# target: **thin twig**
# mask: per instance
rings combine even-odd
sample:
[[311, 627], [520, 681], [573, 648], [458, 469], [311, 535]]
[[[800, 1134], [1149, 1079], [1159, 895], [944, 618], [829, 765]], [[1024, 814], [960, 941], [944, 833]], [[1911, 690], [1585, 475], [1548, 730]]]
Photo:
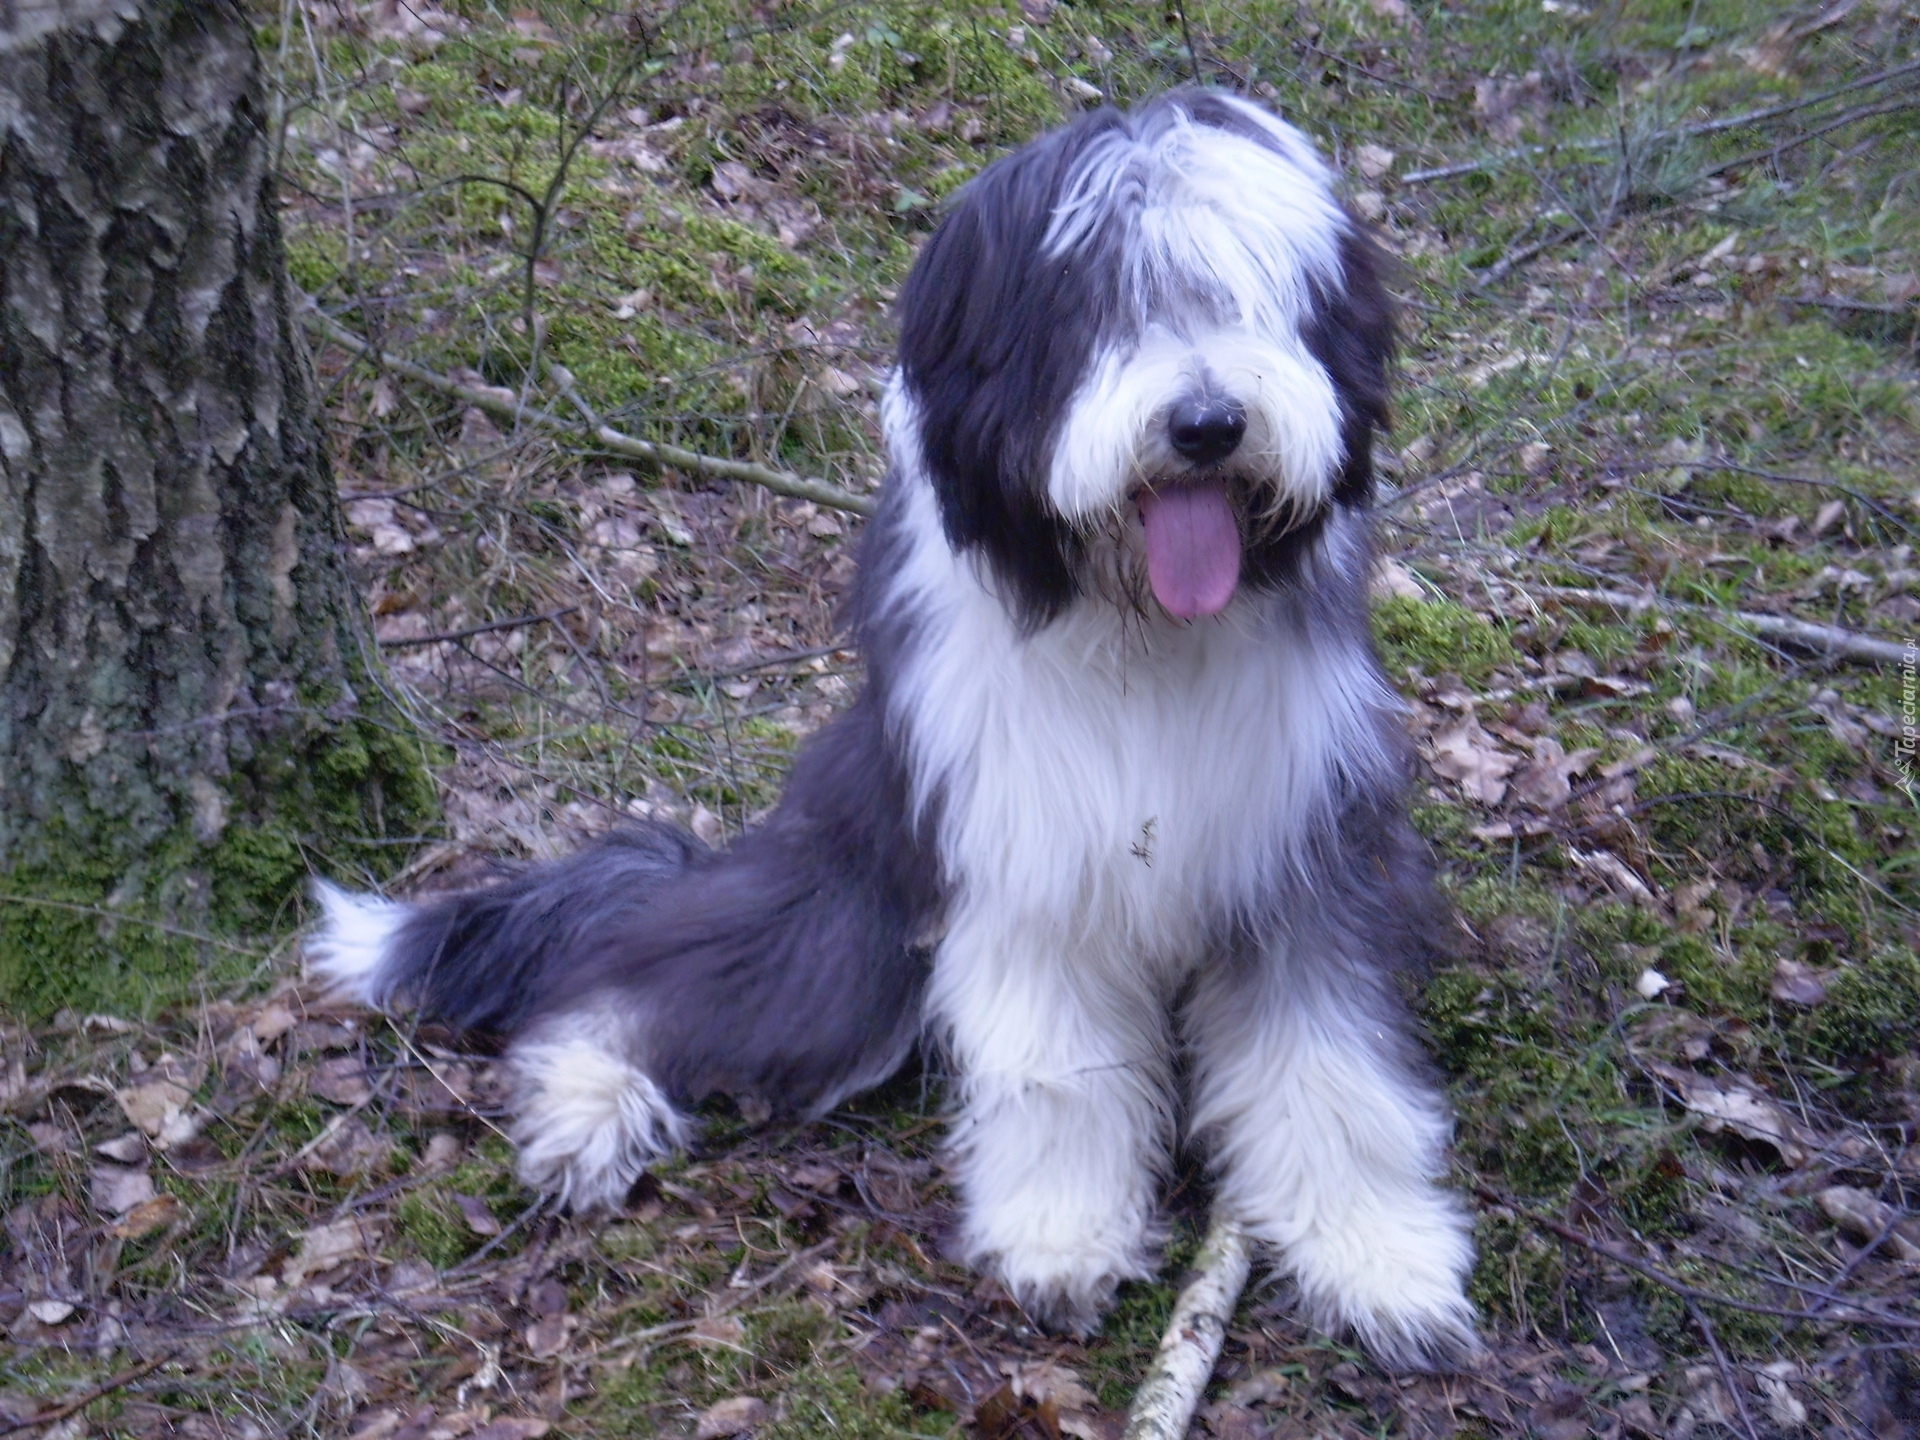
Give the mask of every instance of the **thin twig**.
[[1687, 1298], [1685, 1303], [1713, 1358], [1739, 1415], [1743, 1430], [1749, 1440], [1759, 1440], [1743, 1391], [1720, 1345], [1710, 1321], [1694, 1300]]
[[1619, 1248], [1526, 1207], [1513, 1198], [1485, 1186], [1475, 1186], [1475, 1192], [1482, 1200], [1507, 1210], [1555, 1236], [1635, 1271], [1685, 1299], [1750, 1314], [1816, 1324], [1857, 1324], [1920, 1332], [1920, 1321], [1842, 1302], [1847, 1314], [1764, 1305], [1700, 1289]]
[[173, 1357], [169, 1352], [131, 1367], [53, 1408], [0, 1424], [0, 1437], [24, 1429], [59, 1421], [152, 1372]]
[[1476, 288], [1483, 288], [1502, 279], [1513, 270], [1524, 265], [1539, 255], [1581, 235], [1583, 226], [1570, 225], [1501, 259], [1473, 278]]
[[1911, 95], [1901, 99], [1856, 107], [1820, 126], [1780, 141], [1765, 149], [1757, 150], [1699, 172], [1695, 179], [1702, 180], [1764, 161], [1776, 159], [1786, 152], [1811, 142], [1833, 131], [1863, 120], [1920, 107], [1920, 95]]
[[1875, 664], [1901, 664], [1915, 656], [1911, 646], [1831, 625], [1782, 616], [1743, 611], [1723, 611], [1713, 607], [1609, 590], [1568, 587], [1515, 585], [1515, 590], [1531, 599], [1546, 599], [1568, 604], [1638, 613], [1649, 609], [1702, 616], [1730, 626], [1743, 626], [1761, 636], [1832, 658]]
[[[1841, 95], [1868, 88], [1920, 70], [1920, 61], [1912, 61], [1806, 98], [1719, 119], [1654, 131], [1645, 138], [1649, 142], [1704, 136], [1742, 128], [1813, 107]], [[1410, 171], [1398, 178], [1401, 184], [1422, 184], [1481, 172], [1523, 159], [1550, 154], [1554, 146], [1528, 145], [1494, 155], [1423, 170]], [[1614, 139], [1599, 137], [1569, 142], [1560, 148], [1572, 150], [1606, 150], [1614, 147]]]
[[1836, 480], [1785, 474], [1727, 462], [1709, 460], [1686, 463], [1686, 468], [1711, 472], [1738, 474], [1772, 482], [1829, 490], [1848, 497], [1884, 521], [1919, 539], [1920, 531], [1874, 497]]
[[553, 622], [580, 609], [581, 605], [573, 604], [545, 613], [525, 615], [476, 625], [458, 631], [444, 632], [415, 637], [396, 637], [377, 641], [382, 648], [407, 648], [464, 640], [481, 634]]
[[523, 406], [510, 391], [466, 384], [379, 349], [315, 309], [304, 315], [308, 326], [330, 341], [383, 368], [452, 397], [507, 422], [526, 425], [613, 454], [716, 478], [749, 482], [776, 493], [863, 516], [873, 515], [876, 502], [828, 482], [750, 462], [717, 457], [628, 435], [607, 425], [574, 424], [548, 412]]

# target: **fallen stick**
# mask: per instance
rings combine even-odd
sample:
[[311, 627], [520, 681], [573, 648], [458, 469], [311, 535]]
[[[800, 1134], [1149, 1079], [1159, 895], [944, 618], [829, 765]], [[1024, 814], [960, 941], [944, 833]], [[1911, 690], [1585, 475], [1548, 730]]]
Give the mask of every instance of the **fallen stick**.
[[1783, 616], [1741, 611], [1721, 611], [1709, 606], [1670, 601], [1609, 590], [1568, 587], [1515, 586], [1518, 591], [1532, 601], [1549, 600], [1586, 607], [1615, 609], [1635, 614], [1648, 609], [1716, 618], [1729, 627], [1742, 626], [1759, 635], [1827, 656], [1877, 664], [1901, 664], [1917, 653], [1904, 643], [1881, 639], [1839, 627]]
[[139, 1363], [57, 1405], [0, 1423], [0, 1435], [60, 1421], [152, 1372], [172, 1358], [172, 1351]]
[[512, 392], [501, 388], [467, 384], [383, 351], [316, 310], [308, 310], [304, 317], [309, 327], [328, 340], [396, 374], [461, 401], [507, 423], [529, 425], [550, 434], [584, 442], [601, 451], [706, 476], [755, 484], [775, 493], [864, 516], [873, 515], [876, 502], [827, 481], [775, 469], [757, 463], [707, 455], [670, 444], [645, 440], [614, 429], [605, 423], [573, 423], [525, 404]]
[[1236, 1222], [1216, 1214], [1196, 1261], [1197, 1275], [1181, 1293], [1156, 1354], [1129, 1409], [1123, 1440], [1183, 1440], [1221, 1351], [1227, 1327], [1250, 1272], [1251, 1240]]

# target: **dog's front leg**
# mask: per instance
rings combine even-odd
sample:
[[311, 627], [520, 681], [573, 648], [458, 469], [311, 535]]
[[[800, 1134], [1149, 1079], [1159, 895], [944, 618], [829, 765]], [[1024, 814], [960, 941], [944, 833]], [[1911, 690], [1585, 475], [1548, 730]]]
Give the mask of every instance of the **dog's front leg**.
[[996, 1276], [1037, 1321], [1084, 1334], [1096, 1327], [1120, 1280], [1154, 1274], [1160, 1237], [1154, 1225], [1156, 1181], [1166, 1165], [1171, 1135], [1169, 1039], [1158, 997], [1133, 993], [1145, 984], [1140, 974], [1105, 961], [1077, 965], [1050, 945], [995, 916], [995, 921], [956, 925], [944, 940], [934, 971], [929, 1010], [957, 1071], [960, 1104], [949, 1139], [949, 1165], [963, 1204], [956, 1245], [963, 1261]]
[[1457, 1199], [1439, 1185], [1450, 1124], [1442, 1101], [1423, 1073], [1388, 978], [1344, 953], [1353, 937], [1295, 935], [1270, 942], [1266, 953], [1234, 957], [1203, 973], [1183, 1020], [1196, 1057], [1195, 1128], [1211, 1140], [1220, 1203], [1281, 1254], [1313, 1322], [1334, 1333], [1350, 1328], [1383, 1363], [1417, 1369], [1464, 1361], [1479, 1349], [1463, 1284], [1472, 1262], [1469, 1221]]

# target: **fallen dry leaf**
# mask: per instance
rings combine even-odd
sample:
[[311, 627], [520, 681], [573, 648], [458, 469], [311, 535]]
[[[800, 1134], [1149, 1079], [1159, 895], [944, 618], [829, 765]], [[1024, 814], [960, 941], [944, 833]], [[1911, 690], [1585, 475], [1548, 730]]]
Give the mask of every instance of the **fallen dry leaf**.
[[311, 1170], [324, 1170], [337, 1175], [346, 1176], [374, 1169], [388, 1156], [388, 1144], [376, 1137], [366, 1123], [356, 1115], [350, 1115], [334, 1126], [306, 1156], [303, 1166]]
[[466, 1440], [537, 1440], [551, 1429], [549, 1422], [531, 1417], [501, 1417], [471, 1432]]
[[556, 1280], [548, 1279], [529, 1286], [524, 1302], [526, 1309], [535, 1316], [548, 1316], [565, 1314], [569, 1306], [569, 1297], [565, 1286]]
[[418, 1164], [418, 1168], [427, 1169], [450, 1168], [460, 1160], [465, 1150], [463, 1142], [451, 1132], [439, 1131], [430, 1136], [424, 1152]]
[[498, 1235], [503, 1227], [482, 1199], [473, 1196], [455, 1193], [453, 1198], [469, 1230], [477, 1236], [487, 1237]]
[[749, 1396], [736, 1396], [719, 1401], [701, 1414], [696, 1424], [695, 1440], [717, 1440], [750, 1432], [766, 1422], [769, 1409], [763, 1400]]
[[1015, 1362], [1002, 1362], [1001, 1369], [1017, 1397], [1039, 1404], [1051, 1403], [1063, 1411], [1085, 1410], [1097, 1406], [1097, 1398], [1072, 1369], [1050, 1360], [1031, 1365], [1020, 1365]]
[[1362, 144], [1356, 152], [1357, 165], [1363, 177], [1370, 181], [1377, 181], [1391, 171], [1397, 157], [1395, 152], [1375, 144]]
[[[563, 1350], [572, 1331], [579, 1324], [576, 1317], [561, 1314], [547, 1316], [536, 1321], [525, 1330], [523, 1339], [529, 1352], [536, 1359], [550, 1358]], [[720, 1433], [732, 1434], [737, 1432], [728, 1431]]]
[[794, 1166], [787, 1174], [792, 1184], [802, 1188], [816, 1191], [836, 1188], [842, 1177], [842, 1173], [836, 1166], [808, 1162]]
[[297, 1252], [282, 1267], [282, 1281], [290, 1289], [310, 1275], [317, 1274], [369, 1254], [378, 1232], [372, 1223], [349, 1217], [344, 1219], [311, 1228], [301, 1235]]
[[1499, 749], [1470, 713], [1466, 718], [1435, 731], [1430, 740], [1429, 762], [1436, 773], [1459, 784], [1468, 797], [1488, 806], [1497, 806], [1507, 793], [1507, 777], [1520, 763], [1518, 757]]
[[1577, 869], [1600, 880], [1636, 903], [1649, 908], [1657, 907], [1657, 899], [1644, 881], [1620, 858], [1605, 850], [1587, 852], [1568, 846], [1566, 853]]
[[399, 1411], [390, 1407], [362, 1411], [354, 1417], [349, 1433], [349, 1440], [388, 1440], [403, 1426], [404, 1418]]
[[116, 1165], [98, 1165], [92, 1172], [91, 1194], [94, 1208], [104, 1214], [123, 1216], [156, 1196], [156, 1190], [152, 1178], [145, 1168], [133, 1168]]
[[128, 1120], [157, 1141], [161, 1149], [197, 1134], [197, 1122], [184, 1112], [205, 1077], [205, 1062], [184, 1060], [170, 1054], [165, 1054], [114, 1094]]
[[125, 1165], [139, 1165], [146, 1159], [148, 1148], [144, 1138], [139, 1131], [130, 1131], [119, 1136], [95, 1145], [94, 1152], [104, 1158]]
[[1904, 1215], [1893, 1206], [1860, 1189], [1846, 1186], [1832, 1186], [1820, 1191], [1815, 1198], [1824, 1213], [1847, 1234], [1864, 1243], [1880, 1238], [1882, 1250], [1906, 1261], [1920, 1259], [1920, 1219]]
[[1712, 1134], [1724, 1129], [1746, 1138], [1772, 1146], [1788, 1166], [1799, 1166], [1821, 1143], [1821, 1137], [1794, 1121], [1777, 1103], [1744, 1078], [1728, 1076], [1717, 1082], [1699, 1074], [1650, 1061], [1647, 1068], [1674, 1087], [1686, 1109], [1703, 1117], [1703, 1129]]
[[116, 1238], [133, 1239], [147, 1235], [171, 1225], [184, 1214], [185, 1208], [175, 1195], [161, 1193], [153, 1196], [132, 1207], [108, 1232]]
[[1419, 601], [1427, 599], [1427, 592], [1422, 588], [1414, 574], [1406, 565], [1390, 557], [1382, 557], [1377, 561], [1370, 585], [1370, 593], [1375, 599], [1401, 598]]
[[[69, 1132], [61, 1126], [52, 1122], [32, 1122], [26, 1127], [36, 1149], [47, 1155], [62, 1155], [74, 1153], [76, 1147]], [[143, 1154], [145, 1149], [143, 1140], [140, 1145]], [[130, 1132], [138, 1139], [137, 1132]]]
[[690, 1333], [694, 1341], [713, 1343], [735, 1348], [743, 1346], [746, 1338], [745, 1324], [733, 1316], [708, 1316], [696, 1320]]
[[371, 1097], [372, 1087], [363, 1062], [356, 1056], [339, 1056], [322, 1061], [315, 1069], [309, 1081], [308, 1089], [320, 1098], [342, 1105], [358, 1105]]
[[1551, 812], [1563, 808], [1571, 797], [1570, 777], [1586, 769], [1599, 754], [1598, 749], [1584, 748], [1568, 754], [1551, 736], [1542, 736], [1535, 743], [1535, 758], [1523, 766], [1511, 782], [1513, 796], [1521, 803], [1540, 810]]
[[1783, 958], [1777, 961], [1769, 993], [1778, 1002], [1805, 1007], [1817, 1006], [1827, 998], [1825, 976], [1795, 961]]

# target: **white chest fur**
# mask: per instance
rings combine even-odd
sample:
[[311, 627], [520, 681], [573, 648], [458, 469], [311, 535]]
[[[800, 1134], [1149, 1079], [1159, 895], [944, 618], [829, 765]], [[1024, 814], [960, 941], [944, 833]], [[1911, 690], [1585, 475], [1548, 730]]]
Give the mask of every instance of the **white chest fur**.
[[1032, 636], [1021, 636], [974, 560], [949, 549], [927, 487], [908, 479], [910, 547], [888, 597], [921, 618], [892, 699], [894, 720], [907, 744], [917, 804], [938, 798], [941, 847], [953, 922], [980, 906], [1049, 950], [1105, 954], [1116, 962], [1178, 971], [1196, 962], [1207, 937], [1270, 891], [1306, 827], [1324, 819], [1341, 772], [1389, 763], [1377, 741], [1380, 714], [1393, 703], [1358, 640], [1330, 627], [1306, 624], [1295, 600], [1273, 595], [1242, 595], [1217, 619], [1190, 624], [1125, 614], [1106, 602], [1086, 600]]

